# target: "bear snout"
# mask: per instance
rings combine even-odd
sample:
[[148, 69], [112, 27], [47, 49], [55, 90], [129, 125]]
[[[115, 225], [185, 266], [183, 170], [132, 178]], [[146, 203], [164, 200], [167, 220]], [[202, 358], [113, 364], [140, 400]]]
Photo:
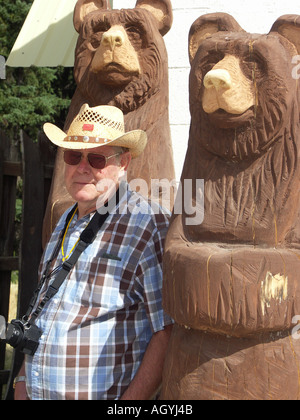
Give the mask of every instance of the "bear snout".
[[232, 55], [226, 55], [225, 58], [215, 65], [212, 70], [206, 74], [203, 81], [204, 87], [204, 92], [202, 102], [204, 111], [209, 114], [221, 109], [230, 114], [237, 115], [243, 114], [243, 113], [256, 104], [256, 95], [253, 81], [247, 78], [242, 71], [239, 58]]

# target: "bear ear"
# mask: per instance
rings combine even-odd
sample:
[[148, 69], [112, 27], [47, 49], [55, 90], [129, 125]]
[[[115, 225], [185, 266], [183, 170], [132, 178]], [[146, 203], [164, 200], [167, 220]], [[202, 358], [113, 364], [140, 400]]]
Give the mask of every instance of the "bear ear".
[[300, 54], [300, 15], [284, 15], [277, 19], [273, 25], [271, 29], [270, 33], [274, 32], [278, 33], [288, 40], [296, 47], [298, 54]]
[[143, 8], [149, 11], [153, 14], [156, 19], [158, 23], [158, 29], [162, 36], [166, 35], [169, 30], [171, 29], [173, 21], [173, 16], [172, 5], [170, 0], [137, 0], [136, 8]]
[[75, 7], [74, 11], [73, 20], [74, 26], [77, 32], [79, 32], [83, 21], [86, 16], [93, 11], [102, 9], [104, 10], [111, 9], [110, 3], [109, 0], [78, 0]]
[[210, 36], [219, 32], [225, 31], [226, 32], [245, 32], [231, 15], [224, 13], [214, 13], [212, 14], [207, 14], [202, 16], [195, 21], [191, 27], [189, 34], [189, 53], [190, 63], [192, 62], [197, 52], [199, 47], [204, 40]]

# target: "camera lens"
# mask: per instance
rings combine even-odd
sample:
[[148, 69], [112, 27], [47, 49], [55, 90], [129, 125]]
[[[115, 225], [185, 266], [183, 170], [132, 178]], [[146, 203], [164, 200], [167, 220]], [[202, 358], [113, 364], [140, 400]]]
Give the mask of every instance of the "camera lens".
[[20, 323], [13, 323], [9, 324], [8, 325], [6, 333], [6, 342], [15, 348], [19, 345], [22, 340], [24, 334], [23, 329], [23, 325]]

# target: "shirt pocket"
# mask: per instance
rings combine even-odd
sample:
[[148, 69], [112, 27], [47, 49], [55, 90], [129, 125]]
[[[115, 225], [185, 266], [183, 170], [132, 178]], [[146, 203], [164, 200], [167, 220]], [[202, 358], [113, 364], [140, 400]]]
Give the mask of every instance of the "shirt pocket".
[[82, 296], [82, 304], [97, 308], [108, 311], [115, 310], [122, 305], [123, 297], [121, 292], [120, 294], [120, 286], [123, 276], [123, 260], [110, 258], [105, 255], [103, 256], [93, 258], [89, 263], [89, 267], [87, 271], [85, 286]]

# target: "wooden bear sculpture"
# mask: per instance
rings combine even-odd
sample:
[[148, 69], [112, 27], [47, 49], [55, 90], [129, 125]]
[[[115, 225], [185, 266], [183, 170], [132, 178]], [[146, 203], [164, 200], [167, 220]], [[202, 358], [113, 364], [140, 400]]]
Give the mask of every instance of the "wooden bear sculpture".
[[[190, 85], [191, 128], [188, 149], [182, 175], [183, 192], [185, 179], [204, 179], [204, 215], [202, 224], [191, 223], [191, 215], [186, 213], [173, 215], [167, 239], [164, 262], [164, 306], [175, 322], [164, 371], [162, 399], [298, 399], [300, 395], [300, 342], [295, 325], [300, 317], [300, 155], [300, 119], [299, 115], [300, 89], [297, 73], [297, 58], [300, 53], [300, 16], [289, 15], [278, 18], [268, 35], [254, 35], [245, 32], [232, 17], [226, 14], [209, 14], [199, 18], [190, 30], [189, 45], [191, 66]], [[195, 206], [197, 191], [181, 194]]]
[[[74, 12], [74, 26], [79, 34], [75, 55], [74, 73], [77, 89], [72, 99], [65, 127], [66, 131], [84, 103], [88, 103], [90, 107], [101, 105], [110, 105], [119, 107], [125, 115], [126, 131], [141, 129], [147, 132], [148, 144], [142, 156], [131, 162], [127, 180], [139, 178], [146, 181], [150, 192], [152, 179], [166, 179], [172, 181], [175, 177], [168, 111], [169, 97], [167, 54], [163, 37], [171, 29], [173, 18], [171, 0], [138, 0], [134, 9], [110, 10], [109, 0], [78, 0]], [[48, 238], [63, 210], [72, 204], [71, 199], [63, 186], [63, 175], [64, 167], [61, 151], [57, 157], [54, 175], [44, 223], [44, 243]]]

